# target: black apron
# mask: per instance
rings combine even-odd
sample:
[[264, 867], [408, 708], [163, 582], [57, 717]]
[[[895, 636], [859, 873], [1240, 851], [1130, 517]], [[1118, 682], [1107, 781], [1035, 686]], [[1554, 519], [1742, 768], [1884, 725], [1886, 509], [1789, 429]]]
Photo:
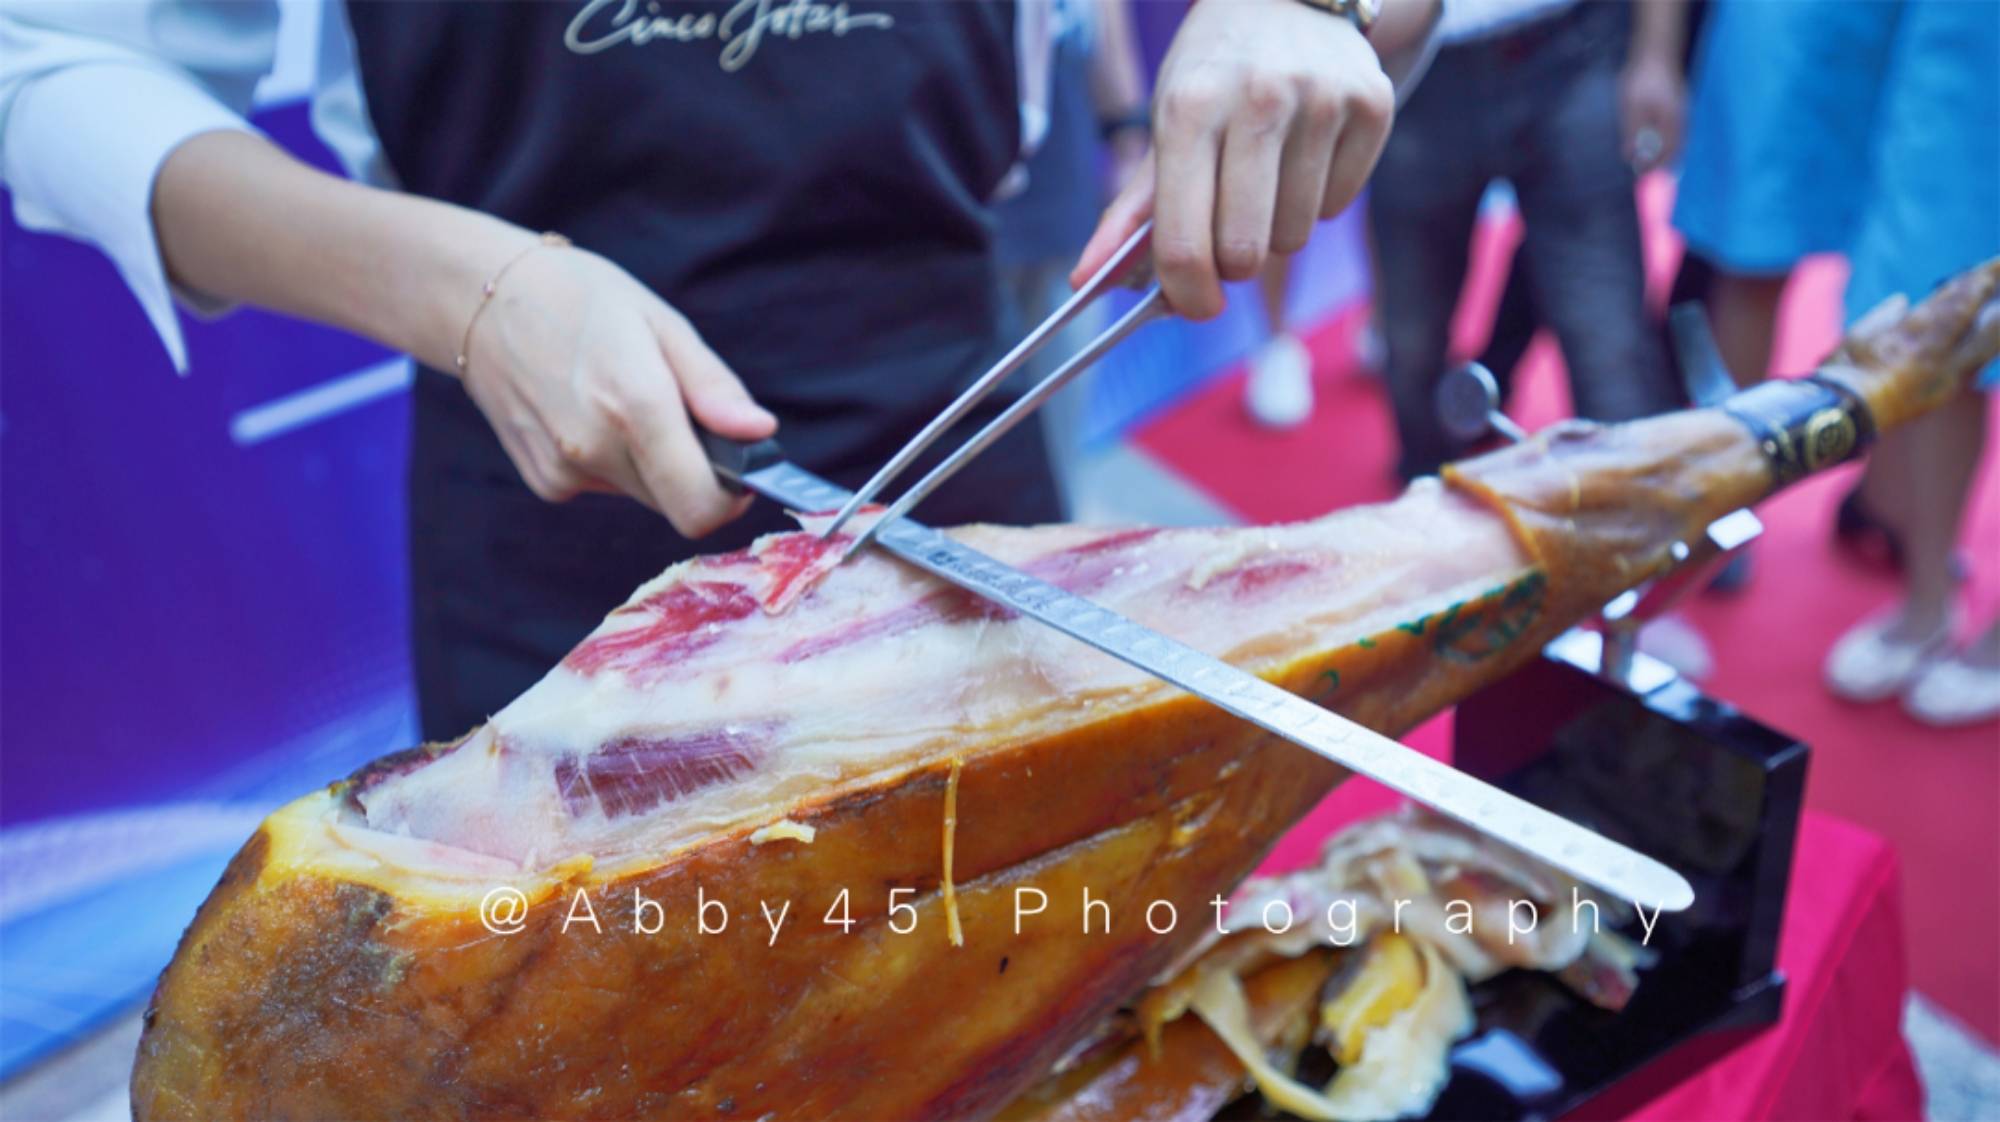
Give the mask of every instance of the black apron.
[[[779, 421], [791, 458], [849, 487], [856, 486], [1001, 351], [1003, 316], [986, 203], [1019, 151], [1019, 116], [1012, 8], [991, 3], [861, 0], [824, 4], [787, 0], [619, 0], [554, 4], [354, 2], [348, 6], [369, 111], [395, 175], [406, 190], [479, 209], [533, 230], [555, 230], [620, 264], [685, 315]], [[558, 506], [534, 498], [456, 379], [420, 369], [414, 392], [410, 528], [415, 659], [423, 732], [431, 740], [461, 734], [525, 690], [631, 591], [675, 560], [734, 547], [791, 524], [774, 505], [760, 502], [745, 519], [698, 543], [677, 536], [666, 521], [625, 497], [588, 495]], [[1061, 511], [1037, 425], [1021, 426], [923, 505], [932, 523], [1054, 521]], [[983, 422], [1006, 404], [993, 401], [971, 423]]]

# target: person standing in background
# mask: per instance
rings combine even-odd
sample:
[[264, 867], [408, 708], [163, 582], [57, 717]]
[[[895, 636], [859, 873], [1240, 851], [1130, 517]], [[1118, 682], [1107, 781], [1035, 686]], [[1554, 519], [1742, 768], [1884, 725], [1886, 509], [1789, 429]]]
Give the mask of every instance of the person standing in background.
[[[1850, 322], [1896, 291], [1917, 293], [2000, 248], [2000, 5], [1929, 0], [1872, 2], [1717, 0], [1699, 45], [1689, 137], [1674, 218], [1691, 250], [1716, 265], [1711, 307], [1718, 345], [1738, 384], [1753, 384], [1768, 372], [1777, 308], [1792, 268], [1809, 253], [1847, 252], [1852, 266], [1844, 304]], [[1897, 604], [1854, 625], [1828, 653], [1823, 674], [1831, 692], [1857, 703], [1899, 698], [1910, 715], [1933, 724], [1962, 724], [2000, 716], [2000, 626], [1989, 627], [1970, 646], [1954, 649], [1956, 586], [1953, 552], [1986, 434], [1987, 402], [1972, 395], [1882, 439], [1857, 489], [1842, 503], [1839, 524], [1873, 526], [1893, 542], [1903, 588]]]
[[1696, 50], [1685, 156], [1672, 219], [1691, 253], [1714, 268], [1708, 310], [1721, 356], [1738, 386], [1753, 385], [1768, 373], [1778, 304], [1792, 270], [1805, 256], [1848, 249], [1863, 206], [1867, 139], [1876, 128], [1874, 89], [1888, 61], [1896, 2], [1715, 0]]
[[[1898, 16], [1874, 114], [1876, 126], [1863, 162], [1869, 190], [1854, 238], [1846, 304], [1850, 319], [1896, 292], [1922, 292], [1963, 267], [2000, 253], [2000, 18], [2000, 4], [1957, 4], [1935, 0], [1909, 0]], [[1953, 404], [1883, 437], [1862, 475], [1858, 495], [1902, 542], [1902, 597], [1893, 609], [1858, 623], [1828, 654], [1825, 680], [1836, 694], [1861, 701], [1899, 693], [1904, 711], [1927, 724], [1972, 724], [2000, 717], [2000, 620], [1988, 620], [1967, 645], [1956, 644], [1958, 581], [1952, 560], [1986, 441], [1988, 397], [1966, 393]], [[1980, 375], [1978, 386], [1990, 394], [2000, 383], [2000, 363]], [[1994, 550], [1976, 550], [1982, 564], [1994, 564]]]
[[[1678, 157], [1684, 136], [1686, 104], [1686, 70], [1690, 60], [1686, 37], [1697, 25], [1707, 0], [1688, 0], [1684, 3], [1650, 5], [1643, 17], [1633, 21], [1633, 40], [1620, 76], [1619, 103], [1623, 151], [1637, 178], [1667, 167]], [[1514, 370], [1547, 319], [1536, 304], [1528, 279], [1525, 255], [1515, 252], [1495, 313], [1492, 332], [1478, 360], [1493, 372], [1505, 398], [1510, 391]], [[1698, 258], [1686, 257], [1668, 305], [1704, 298], [1706, 275]], [[1665, 346], [1665, 322], [1659, 324]]]
[[[1670, 0], [1645, 0], [1632, 6], [1559, 0], [1489, 0], [1452, 6], [1447, 13], [1442, 46], [1423, 86], [1403, 105], [1370, 189], [1369, 219], [1377, 254], [1377, 307], [1400, 446], [1397, 471], [1405, 480], [1430, 473], [1462, 451], [1435, 417], [1434, 393], [1448, 361], [1450, 326], [1465, 279], [1471, 234], [1487, 184], [1504, 177], [1514, 186], [1526, 231], [1520, 250], [1529, 289], [1560, 342], [1578, 415], [1612, 422], [1671, 409], [1679, 396], [1644, 303], [1645, 278], [1634, 192], [1634, 132], [1619, 95], [1630, 86], [1627, 60], [1658, 60], [1661, 74], [1678, 74], [1681, 18]], [[1653, 123], [1647, 162], [1665, 159], [1664, 115]]]
[[[1920, 294], [1961, 269], [2000, 252], [2000, 4], [1907, 0], [1903, 3], [1866, 5], [1883, 24], [1889, 51], [1875, 86], [1869, 144], [1854, 159], [1864, 193], [1852, 245], [1845, 305], [1850, 321], [1896, 293]], [[1897, 604], [1856, 624], [1831, 648], [1824, 671], [1830, 690], [1862, 703], [1897, 696], [1908, 715], [1933, 726], [1963, 725], [2000, 719], [2000, 620], [1988, 620], [1961, 646], [1954, 552], [1986, 442], [1990, 402], [1985, 394], [1967, 393], [1951, 404], [1883, 437], [1869, 459], [1856, 495], [1901, 542], [1901, 589]], [[1984, 371], [1977, 385], [1989, 393], [2000, 386], [2000, 363]], [[1991, 545], [1973, 552], [1976, 563], [1992, 565], [2000, 555]]]
[[[1066, 277], [1105, 203], [1134, 176], [1149, 150], [1150, 127], [1146, 86], [1128, 0], [1054, 0], [1047, 135], [1022, 166], [1026, 183], [995, 207], [997, 251], [1006, 291], [1020, 333], [1045, 319], [1072, 293]], [[1077, 472], [1091, 373], [1086, 371], [1038, 410], [1067, 517], [1078, 510]], [[1107, 321], [1107, 308], [1101, 303], [1080, 313], [1028, 362], [1020, 377], [1038, 382], [1100, 331]]]

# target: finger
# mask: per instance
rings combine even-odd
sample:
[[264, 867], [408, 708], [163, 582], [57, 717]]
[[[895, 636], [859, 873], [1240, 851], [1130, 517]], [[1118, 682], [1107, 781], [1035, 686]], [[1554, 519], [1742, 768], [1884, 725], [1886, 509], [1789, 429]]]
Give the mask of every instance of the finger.
[[1221, 125], [1221, 90], [1184, 81], [1163, 92], [1156, 127], [1158, 157], [1155, 181], [1155, 222], [1152, 240], [1155, 263], [1162, 289], [1175, 312], [1192, 320], [1210, 319], [1221, 312], [1224, 300], [1216, 267], [1214, 245], [1216, 189]]
[[587, 455], [558, 439], [557, 451], [563, 455], [576, 474], [578, 491], [626, 495], [652, 509], [657, 509], [641, 474], [622, 440], [609, 442], [606, 448]]
[[565, 492], [551, 474], [553, 461], [546, 451], [535, 446], [530, 435], [540, 429], [540, 423], [529, 404], [507, 382], [490, 382], [485, 379], [466, 379], [465, 384], [468, 394], [485, 417], [524, 485], [540, 499], [561, 503], [575, 492]]
[[[581, 477], [578, 488], [579, 492], [617, 495], [628, 498], [655, 513], [664, 515], [647, 489], [635, 465], [631, 465], [628, 470], [622, 473], [606, 473], [618, 475], [619, 481], [588, 475]], [[620, 455], [631, 464], [629, 453], [621, 451]]]
[[1274, 253], [1289, 255], [1302, 249], [1310, 238], [1322, 208], [1328, 176], [1339, 133], [1341, 114], [1338, 103], [1330, 99], [1315, 102], [1310, 98], [1300, 112], [1284, 148], [1270, 245]]
[[569, 496], [560, 495], [544, 473], [542, 466], [535, 456], [531, 454], [522, 438], [522, 430], [509, 426], [495, 426], [494, 430], [523, 484], [531, 493], [545, 501], [560, 502]]
[[777, 419], [756, 402], [733, 371], [715, 354], [685, 318], [655, 301], [649, 307], [649, 319], [658, 335], [660, 346], [686, 407], [701, 424], [717, 434], [740, 440], [758, 440], [770, 436], [777, 428]]
[[1380, 78], [1380, 87], [1347, 99], [1337, 145], [1330, 164], [1320, 214], [1322, 218], [1331, 218], [1345, 210], [1361, 192], [1379, 159], [1393, 115], [1393, 97], [1385, 78]]
[[1295, 93], [1285, 84], [1255, 78], [1245, 91], [1243, 103], [1222, 137], [1218, 175], [1214, 239], [1217, 274], [1231, 281], [1247, 280], [1261, 271], [1269, 250], [1285, 143], [1294, 110]]
[[[531, 491], [546, 501], [558, 503], [567, 501], [588, 488], [590, 474], [582, 466], [583, 453], [569, 454], [564, 448], [571, 443], [559, 437], [546, 419], [534, 411], [532, 401], [522, 396], [518, 411], [526, 420], [515, 428], [516, 440], [526, 460], [524, 479]], [[509, 391], [519, 396], [519, 391], [510, 386]]]
[[625, 381], [626, 397], [620, 409], [632, 461], [653, 507], [665, 515], [679, 533], [690, 538], [701, 537], [741, 514], [749, 506], [744, 496], [731, 495], [721, 485], [695, 433], [674, 372], [663, 367], [641, 371]]
[[535, 473], [529, 480], [530, 489], [539, 497], [550, 503], [565, 503], [589, 489], [589, 479], [585, 474], [566, 462], [554, 452], [553, 443], [537, 432], [531, 432], [527, 441], [536, 466]]
[[536, 397], [510, 382], [505, 390], [514, 398], [514, 410], [523, 420], [517, 439], [534, 472], [530, 487], [545, 499], [562, 502], [582, 492], [624, 493], [650, 506], [645, 486], [627, 454], [616, 397], [607, 387], [614, 376], [605, 372], [625, 369], [633, 361], [645, 362], [651, 355], [651, 337], [640, 328], [627, 332], [614, 332], [606, 347], [572, 367], [564, 392], [546, 392]]
[[1149, 152], [1124, 186], [1105, 210], [1096, 228], [1067, 278], [1072, 288], [1080, 287], [1100, 270], [1111, 257], [1154, 212], [1155, 161]]

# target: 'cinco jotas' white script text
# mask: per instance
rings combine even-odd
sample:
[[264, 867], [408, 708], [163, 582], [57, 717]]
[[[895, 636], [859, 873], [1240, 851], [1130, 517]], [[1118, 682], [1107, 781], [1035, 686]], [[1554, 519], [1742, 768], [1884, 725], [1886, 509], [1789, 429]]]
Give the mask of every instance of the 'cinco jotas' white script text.
[[714, 10], [668, 15], [658, 0], [589, 0], [569, 24], [563, 40], [570, 51], [589, 56], [621, 44], [640, 46], [662, 41], [683, 43], [719, 40], [723, 44], [718, 61], [723, 70], [734, 73], [748, 63], [768, 36], [797, 40], [810, 34], [844, 35], [855, 29], [888, 29], [894, 25], [893, 16], [883, 12], [852, 12], [846, 2], [823, 3], [812, 0], [740, 0], [719, 16]]

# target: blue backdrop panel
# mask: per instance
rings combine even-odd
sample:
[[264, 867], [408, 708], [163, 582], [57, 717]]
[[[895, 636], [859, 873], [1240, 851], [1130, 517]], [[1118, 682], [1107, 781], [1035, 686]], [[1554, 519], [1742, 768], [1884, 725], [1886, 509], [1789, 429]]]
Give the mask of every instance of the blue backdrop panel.
[[[342, 378], [389, 356], [350, 336], [251, 311], [209, 324], [186, 318], [193, 372], [179, 378], [141, 311], [106, 260], [88, 246], [19, 230], [9, 209], [0, 231], [0, 460], [0, 590], [0, 820], [7, 823], [215, 790], [217, 781], [358, 712], [409, 704], [402, 496], [407, 420], [403, 395], [393, 394], [284, 431], [231, 434], [231, 421], [289, 395]], [[258, 123], [288, 145], [325, 165], [300, 106], [263, 115]], [[300, 790], [334, 776], [300, 776]]]
[[[186, 318], [193, 372], [182, 379], [111, 265], [89, 246], [20, 230], [0, 192], [0, 565], [0, 1079], [143, 996], [225, 861], [265, 810], [412, 740], [402, 501], [407, 439], [406, 369], [376, 347], [339, 333], [249, 311], [209, 324]], [[298, 106], [259, 114], [258, 125], [321, 167], [331, 165]]]

